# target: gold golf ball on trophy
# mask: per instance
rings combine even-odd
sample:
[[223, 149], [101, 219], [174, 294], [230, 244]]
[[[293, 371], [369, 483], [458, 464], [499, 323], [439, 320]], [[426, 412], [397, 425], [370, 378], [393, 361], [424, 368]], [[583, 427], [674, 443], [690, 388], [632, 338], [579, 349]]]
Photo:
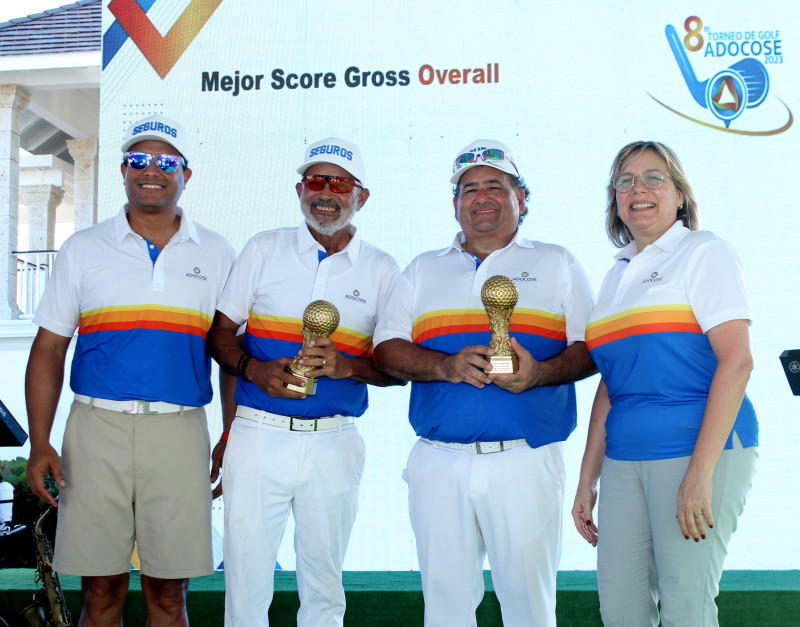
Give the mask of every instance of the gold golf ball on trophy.
[[492, 365], [491, 372], [501, 374], [514, 373], [518, 371], [518, 358], [511, 348], [509, 334], [512, 313], [519, 297], [518, 289], [511, 279], [502, 275], [495, 275], [486, 280], [481, 289], [481, 300], [489, 317], [491, 333], [490, 347], [495, 353], [488, 359]]
[[[340, 317], [339, 312], [335, 305], [325, 300], [317, 300], [310, 303], [304, 311], [302, 333], [304, 349], [309, 347], [312, 340], [329, 336], [338, 328]], [[289, 369], [292, 374], [300, 378], [306, 383], [302, 386], [287, 385], [288, 389], [307, 395], [312, 395], [316, 393], [317, 378], [303, 376], [316, 367], [298, 364], [301, 358], [298, 354], [294, 359]]]

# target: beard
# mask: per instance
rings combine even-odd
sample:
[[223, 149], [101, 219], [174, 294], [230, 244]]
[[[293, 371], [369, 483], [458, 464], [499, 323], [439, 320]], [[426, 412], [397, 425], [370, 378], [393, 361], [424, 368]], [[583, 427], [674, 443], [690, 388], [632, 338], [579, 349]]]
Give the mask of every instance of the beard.
[[[301, 202], [301, 206], [303, 214], [309, 227], [321, 235], [330, 236], [347, 227], [350, 223], [355, 213], [356, 197], [354, 193], [346, 204], [340, 203], [333, 199], [327, 200], [317, 199], [310, 202]], [[338, 216], [334, 221], [321, 220], [313, 213], [312, 209], [318, 206], [330, 206], [335, 207], [338, 211]]]

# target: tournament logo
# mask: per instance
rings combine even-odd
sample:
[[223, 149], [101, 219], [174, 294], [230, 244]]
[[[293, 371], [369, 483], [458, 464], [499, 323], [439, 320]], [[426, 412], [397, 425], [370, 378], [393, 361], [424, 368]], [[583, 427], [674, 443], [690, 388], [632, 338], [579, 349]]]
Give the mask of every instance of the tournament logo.
[[103, 57], [102, 66], [104, 70], [128, 38], [132, 40], [160, 77], [164, 79], [190, 45], [223, 0], [192, 0], [165, 36], [162, 36], [145, 13], [155, 4], [156, 0], [111, 0], [107, 7], [116, 19], [103, 35]]
[[[783, 45], [779, 30], [754, 30], [716, 31], [705, 25], [699, 16], [689, 16], [683, 23], [685, 35], [682, 39], [676, 28], [670, 23], [664, 28], [667, 42], [689, 93], [697, 105], [719, 120], [721, 125], [707, 119], [696, 118], [694, 112], [682, 112], [648, 93], [656, 102], [670, 111], [690, 121], [706, 127], [735, 134], [755, 136], [781, 134], [793, 125], [793, 116], [787, 105], [777, 96], [770, 97], [770, 76], [765, 64], [783, 64]], [[715, 68], [706, 78], [698, 78], [695, 65]], [[766, 104], [773, 105], [769, 113], [759, 116], [747, 113]], [[786, 112], [780, 116], [780, 126], [775, 126], [775, 110], [781, 113], [784, 107]], [[731, 128], [733, 121], [745, 128]], [[776, 109], [774, 100], [783, 106]]]

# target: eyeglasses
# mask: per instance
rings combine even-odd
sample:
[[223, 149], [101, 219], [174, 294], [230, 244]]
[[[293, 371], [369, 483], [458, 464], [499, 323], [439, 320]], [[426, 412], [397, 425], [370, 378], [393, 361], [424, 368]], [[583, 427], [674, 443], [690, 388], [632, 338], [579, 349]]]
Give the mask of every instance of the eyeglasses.
[[178, 155], [164, 154], [153, 154], [141, 152], [127, 152], [125, 155], [125, 163], [134, 169], [139, 170], [146, 169], [150, 164], [154, 156], [155, 157], [157, 166], [165, 173], [171, 173], [176, 171], [179, 166], [186, 168], [186, 162], [184, 158]]
[[454, 161], [453, 168], [453, 172], [469, 164], [476, 163], [480, 160], [488, 162], [502, 161], [506, 159], [516, 168], [509, 154], [507, 157], [502, 149], [494, 148], [490, 148], [476, 153], [470, 152], [459, 155]]
[[657, 169], [650, 169], [639, 175], [633, 175], [629, 173], [623, 173], [617, 176], [612, 182], [615, 190], [621, 193], [627, 193], [632, 190], [635, 184], [635, 180], [638, 176], [645, 187], [654, 190], [659, 188], [663, 184], [665, 177], [670, 175]]
[[333, 193], [344, 194], [351, 192], [354, 187], [363, 188], [363, 186], [356, 180], [344, 177], [331, 175], [311, 174], [302, 176], [302, 182], [305, 187], [312, 191], [322, 191], [327, 183]]

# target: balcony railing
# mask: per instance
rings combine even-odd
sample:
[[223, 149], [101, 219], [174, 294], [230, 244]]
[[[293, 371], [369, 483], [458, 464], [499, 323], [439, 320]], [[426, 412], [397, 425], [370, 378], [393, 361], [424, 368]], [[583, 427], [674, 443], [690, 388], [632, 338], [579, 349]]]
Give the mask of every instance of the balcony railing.
[[36, 251], [12, 251], [11, 255], [17, 257], [17, 303], [22, 313], [20, 318], [32, 318], [50, 276], [57, 251], [53, 250], [38, 250]]

